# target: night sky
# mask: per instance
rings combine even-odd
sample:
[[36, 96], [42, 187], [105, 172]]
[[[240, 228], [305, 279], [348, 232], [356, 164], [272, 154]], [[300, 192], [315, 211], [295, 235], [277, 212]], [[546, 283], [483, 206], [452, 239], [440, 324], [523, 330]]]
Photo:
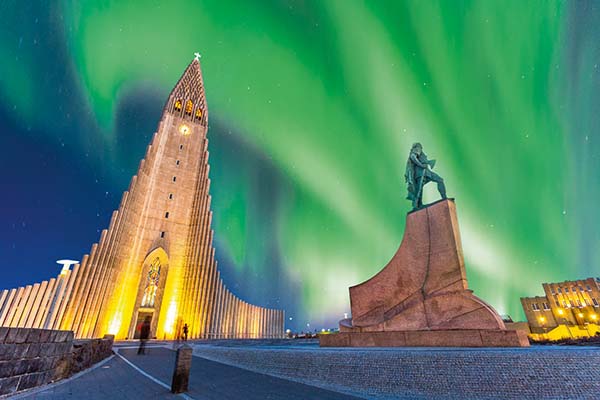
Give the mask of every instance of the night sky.
[[[600, 112], [600, 8], [598, 3], [553, 1], [269, 1], [27, 1], [0, 1], [0, 168], [1, 196], [0, 253], [3, 267], [0, 289], [33, 283], [57, 275], [59, 257], [80, 260], [107, 226], [158, 124], [164, 101], [196, 51], [200, 51], [210, 117], [209, 140], [216, 254], [225, 282], [237, 296], [260, 306], [285, 308], [291, 329], [333, 328], [349, 309], [348, 287], [369, 278], [385, 265], [400, 244], [409, 203], [405, 198], [404, 167], [411, 143], [420, 141], [456, 200], [470, 287], [500, 311], [522, 319], [519, 296], [542, 294], [541, 283], [600, 276]], [[435, 184], [427, 186], [425, 199], [436, 200]]]

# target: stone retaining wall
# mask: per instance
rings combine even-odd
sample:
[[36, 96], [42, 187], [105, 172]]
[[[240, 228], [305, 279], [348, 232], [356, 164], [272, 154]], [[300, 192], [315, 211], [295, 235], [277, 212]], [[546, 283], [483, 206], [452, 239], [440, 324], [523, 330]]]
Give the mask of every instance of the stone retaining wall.
[[108, 335], [101, 339], [94, 339], [78, 340], [74, 341], [70, 369], [70, 375], [77, 373], [99, 362], [108, 357], [112, 354], [112, 348], [114, 336]]
[[14, 328], [0, 327], [0, 396], [9, 394], [65, 378], [77, 372], [90, 366], [111, 354], [112, 342], [112, 337], [73, 342], [73, 331], [64, 331], [24, 328]]
[[447, 399], [585, 399], [598, 398], [600, 391], [600, 349], [594, 348], [540, 346], [528, 348], [498, 349], [452, 349], [414, 348], [328, 349], [306, 346], [277, 346], [232, 347], [203, 345], [195, 345], [194, 354], [211, 360], [315, 386], [372, 399], [422, 399], [426, 398]]

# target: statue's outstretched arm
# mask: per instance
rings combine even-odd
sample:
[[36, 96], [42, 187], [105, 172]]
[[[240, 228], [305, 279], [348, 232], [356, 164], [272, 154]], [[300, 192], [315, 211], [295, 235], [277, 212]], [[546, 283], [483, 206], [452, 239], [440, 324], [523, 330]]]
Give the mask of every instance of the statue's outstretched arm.
[[419, 161], [416, 155], [414, 153], [410, 155], [410, 157], [413, 163], [414, 163], [420, 167], [423, 168], [427, 168], [427, 164], [425, 164]]

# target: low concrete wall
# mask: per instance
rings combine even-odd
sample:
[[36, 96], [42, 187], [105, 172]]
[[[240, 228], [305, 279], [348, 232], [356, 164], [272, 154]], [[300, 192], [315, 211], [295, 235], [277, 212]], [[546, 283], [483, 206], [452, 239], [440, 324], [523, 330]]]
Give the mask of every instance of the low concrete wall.
[[218, 346], [204, 344], [194, 345], [194, 355], [258, 372], [328, 389], [371, 399], [488, 399], [492, 398], [513, 399], [597, 399], [600, 392], [600, 348], [538, 346], [523, 348], [486, 349], [464, 348], [459, 349], [427, 348], [319, 348], [315, 345], [293, 346], [283, 342], [279, 345], [253, 346], [246, 345]]
[[24, 328], [14, 328], [0, 327], [0, 396], [10, 394], [64, 378], [90, 366], [111, 354], [112, 342], [112, 337], [104, 339], [95, 339], [84, 341], [74, 341], [72, 331], [64, 331]]

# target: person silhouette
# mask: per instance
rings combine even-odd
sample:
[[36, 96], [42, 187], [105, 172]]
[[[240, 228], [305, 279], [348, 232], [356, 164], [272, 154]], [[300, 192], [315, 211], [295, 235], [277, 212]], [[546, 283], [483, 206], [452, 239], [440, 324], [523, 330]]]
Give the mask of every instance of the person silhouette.
[[186, 322], [183, 327], [183, 340], [186, 341], [187, 341], [188, 335], [188, 326]]
[[146, 342], [148, 341], [150, 334], [150, 328], [151, 318], [150, 316], [146, 316], [142, 324], [141, 323], [140, 334], [140, 343], [137, 354], [143, 355], [145, 354]]

